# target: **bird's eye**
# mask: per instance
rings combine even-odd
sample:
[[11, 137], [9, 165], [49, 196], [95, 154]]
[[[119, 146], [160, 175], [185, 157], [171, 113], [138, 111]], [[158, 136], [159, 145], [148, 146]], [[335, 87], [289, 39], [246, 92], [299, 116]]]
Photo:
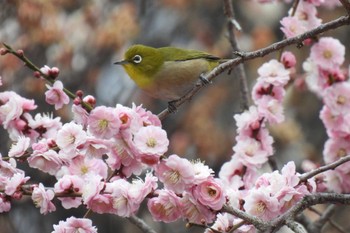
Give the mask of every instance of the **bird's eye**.
[[135, 55], [132, 59], [134, 63], [138, 64], [142, 61], [142, 57], [139, 55]]

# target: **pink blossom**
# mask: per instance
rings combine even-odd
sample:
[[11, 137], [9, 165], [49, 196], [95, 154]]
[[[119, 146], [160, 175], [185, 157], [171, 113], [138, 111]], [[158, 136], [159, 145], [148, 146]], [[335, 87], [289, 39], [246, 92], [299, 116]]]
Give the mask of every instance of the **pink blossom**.
[[124, 217], [129, 217], [133, 214], [138, 210], [141, 203], [137, 201], [132, 197], [129, 195], [129, 191], [131, 187], [131, 184], [127, 181], [123, 179], [119, 179], [107, 184], [106, 191], [111, 193], [113, 210], [113, 213], [119, 216]]
[[271, 84], [267, 83], [262, 80], [260, 80], [255, 83], [255, 84], [252, 91], [252, 97], [254, 101], [255, 104], [258, 105], [259, 100], [265, 96], [270, 96], [275, 99], [279, 102], [281, 103], [282, 102], [285, 95], [285, 89], [281, 86], [274, 86]]
[[203, 182], [208, 179], [208, 178], [213, 176], [214, 172], [209, 166], [204, 164], [204, 162], [198, 160], [194, 162], [193, 163], [193, 169], [195, 174], [194, 177], [194, 184], [198, 184], [202, 182]]
[[3, 193], [0, 193], [0, 213], [9, 212], [11, 208], [11, 205], [10, 198]]
[[121, 123], [114, 108], [102, 106], [99, 106], [92, 110], [89, 116], [88, 122], [89, 128], [89, 130], [94, 136], [102, 138], [107, 139], [111, 138], [119, 132], [120, 125]]
[[295, 17], [304, 25], [307, 30], [313, 29], [314, 28], [318, 26], [322, 23], [322, 20], [317, 17], [318, 12], [314, 4], [310, 4], [310, 3], [306, 1], [303, 1], [299, 3], [295, 13]]
[[244, 208], [246, 212], [260, 218], [264, 220], [271, 220], [276, 217], [279, 213], [279, 207], [280, 209], [279, 203], [276, 197], [270, 195], [269, 192], [259, 189], [257, 190], [253, 189], [248, 192], [248, 194], [245, 198]]
[[296, 63], [296, 58], [294, 54], [292, 52], [288, 51], [285, 51], [282, 53], [281, 60], [285, 68], [288, 69], [295, 67]]
[[163, 182], [165, 187], [177, 193], [181, 193], [193, 183], [195, 174], [192, 165], [187, 159], [181, 158], [174, 154], [170, 156], [166, 159], [161, 161], [156, 167], [155, 169], [157, 176], [161, 182]]
[[346, 116], [348, 115], [334, 113], [328, 106], [323, 106], [320, 113], [320, 118], [325, 126], [327, 131], [327, 134], [332, 137], [345, 137], [350, 134], [350, 124], [349, 117]]
[[69, 98], [67, 94], [63, 91], [63, 83], [60, 81], [55, 81], [53, 85], [52, 86], [48, 85], [45, 86], [49, 89], [45, 93], [46, 101], [48, 104], [55, 105], [55, 109], [57, 110], [63, 107], [63, 105], [65, 105], [69, 103]]
[[292, 160], [285, 165], [283, 167], [281, 171], [281, 175], [286, 179], [286, 184], [291, 187], [294, 187], [298, 185], [300, 181], [298, 174], [296, 172], [296, 167], [294, 162]]
[[134, 136], [134, 145], [139, 154], [140, 152], [141, 161], [149, 165], [153, 165], [159, 162], [159, 157], [163, 155], [168, 149], [169, 141], [167, 137], [166, 131], [156, 126], [151, 125], [146, 127], [142, 127]]
[[[80, 193], [84, 184], [84, 180], [80, 177], [76, 175], [65, 175], [59, 179], [58, 180], [55, 184], [54, 187], [54, 192], [57, 193]], [[72, 208], [77, 208], [82, 202], [82, 198], [80, 197], [63, 197], [58, 199], [61, 200], [62, 204], [63, 207], [67, 209]]]
[[[324, 156], [324, 160], [326, 164], [334, 162], [345, 156], [350, 155], [350, 143], [348, 138], [329, 138], [326, 142], [324, 146], [324, 150], [323, 152]], [[337, 169], [341, 170], [345, 172], [349, 171], [350, 167], [350, 163], [345, 163], [337, 167]]]
[[157, 115], [155, 115], [151, 112], [146, 110], [146, 109], [141, 106], [143, 105], [137, 106], [134, 103], [132, 106], [132, 110], [136, 112], [136, 113], [141, 119], [143, 123], [143, 125], [147, 126], [152, 125], [156, 126], [161, 127], [161, 122]]
[[[218, 232], [227, 233], [232, 232], [232, 227], [235, 226], [241, 222], [241, 219], [237, 218], [230, 214], [226, 213], [218, 213], [216, 217], [215, 223], [211, 226], [211, 229], [215, 229]], [[253, 229], [255, 228], [251, 225], [244, 225], [235, 230], [235, 232], [240, 233], [252, 233], [256, 232]], [[203, 233], [213, 233], [213, 231], [208, 228], [207, 228], [205, 232]]]
[[[50, 149], [48, 150], [43, 152], [39, 150], [37, 151], [34, 150], [33, 154], [27, 159], [28, 163], [30, 167], [39, 169], [40, 170], [48, 173], [51, 175], [55, 175], [62, 166], [63, 165], [63, 161], [62, 160], [58, 155], [56, 151]], [[35, 145], [33, 145], [34, 147], [35, 149]]]
[[34, 104], [34, 100], [25, 99], [14, 92], [10, 91], [0, 92], [0, 101], [2, 104], [0, 107], [0, 123], [2, 123], [4, 128], [8, 130], [10, 123], [14, 121], [19, 120], [20, 116], [25, 112], [36, 109], [37, 106]]
[[280, 22], [282, 26], [280, 29], [281, 29], [287, 38], [290, 38], [301, 34], [305, 32], [307, 29], [303, 23], [296, 17], [290, 16], [285, 16]]
[[236, 159], [233, 159], [236, 157], [232, 157], [230, 161], [227, 162], [222, 165], [219, 174], [219, 178], [223, 181], [224, 185], [228, 186], [234, 190], [238, 190], [245, 185], [242, 179], [242, 175], [244, 174], [245, 167], [242, 162]]
[[76, 218], [72, 216], [72, 217], [66, 219], [66, 221], [59, 221], [59, 224], [57, 225], [53, 225], [54, 229], [55, 230], [51, 232], [53, 233], [71, 233], [75, 232], [88, 233], [97, 233], [97, 228], [94, 226], [92, 226], [92, 222], [90, 219], [84, 218]]
[[145, 182], [140, 179], [133, 180], [130, 187], [128, 192], [128, 196], [134, 201], [132, 202], [140, 203], [150, 194], [156, 190], [158, 186], [157, 182], [158, 178], [152, 175], [152, 173], [147, 173], [145, 177]]
[[28, 119], [28, 126], [33, 129], [39, 132], [40, 136], [46, 138], [51, 138], [55, 139], [57, 134], [57, 131], [62, 127], [61, 118], [56, 116], [54, 119], [52, 114], [41, 114], [39, 113], [35, 115], [34, 119], [32, 118]]
[[337, 193], [349, 193], [350, 191], [350, 181], [348, 171], [344, 172], [344, 171], [340, 169], [337, 169], [333, 170], [329, 170], [324, 173], [326, 185], [329, 191], [333, 191]]
[[8, 180], [12, 177], [17, 173], [23, 173], [23, 171], [16, 168], [16, 161], [13, 159], [8, 160], [10, 161], [3, 161], [0, 153], [0, 189], [3, 190], [4, 190], [7, 184]]
[[73, 104], [72, 107], [73, 118], [75, 123], [80, 124], [84, 126], [86, 126], [88, 121], [89, 115], [89, 113], [80, 105]]
[[86, 182], [85, 183], [82, 189], [82, 198], [83, 202], [87, 207], [88, 208], [97, 213], [113, 213], [113, 199], [110, 193], [101, 193], [102, 190], [106, 187], [104, 182], [103, 182], [101, 177], [92, 173], [90, 173], [84, 178]]
[[180, 200], [180, 198], [173, 192], [169, 190], [161, 190], [157, 191], [157, 193], [159, 195], [148, 200], [147, 205], [150, 212], [153, 217], [153, 220], [166, 222], [166, 223], [175, 221], [181, 217], [181, 212], [182, 206]]
[[266, 95], [265, 95], [256, 102], [258, 109], [259, 112], [269, 123], [274, 124], [283, 122], [285, 117], [284, 116], [282, 103], [276, 99], [270, 96]]
[[258, 70], [259, 78], [257, 79], [273, 85], [276, 86], [283, 86], [287, 84], [289, 80], [290, 71], [286, 69], [285, 68], [283, 64], [274, 59], [273, 59], [268, 62], [263, 64]]
[[219, 179], [210, 178], [205, 181], [201, 183], [194, 187], [193, 191], [193, 195], [196, 199], [198, 201], [205, 206], [207, 206], [214, 210], [220, 210], [224, 204], [226, 200], [225, 198], [225, 194], [222, 183], [221, 183]]
[[254, 166], [261, 167], [261, 165], [265, 163], [268, 159], [269, 153], [262, 146], [260, 142], [252, 138], [248, 137], [243, 137], [238, 140], [237, 139], [237, 143], [233, 148], [235, 154], [239, 160], [241, 162], [245, 165], [249, 167]]
[[105, 154], [109, 152], [109, 142], [103, 139], [99, 139], [94, 137], [88, 137], [85, 143], [80, 148], [80, 153], [83, 154], [88, 157], [93, 158], [100, 158]]
[[23, 156], [26, 152], [30, 145], [30, 139], [26, 137], [19, 137], [16, 143], [11, 146], [11, 148], [8, 153], [9, 157], [19, 157]]
[[326, 89], [323, 95], [323, 99], [325, 103], [325, 105], [329, 107], [333, 114], [346, 114], [350, 113], [350, 83], [346, 82], [339, 82], [341, 83], [336, 83]]
[[86, 141], [87, 137], [86, 133], [83, 129], [82, 126], [72, 122], [71, 122], [63, 125], [63, 126], [57, 133], [57, 138], [56, 142], [58, 147], [64, 152], [69, 153], [76, 151], [77, 147], [84, 144]]
[[199, 224], [205, 224], [212, 223], [215, 217], [214, 213], [209, 209], [196, 201], [194, 197], [189, 194], [189, 193], [185, 192], [184, 195], [180, 201], [181, 201], [181, 207], [182, 217], [188, 221], [191, 222]]
[[45, 190], [45, 188], [42, 183], [39, 183], [39, 186], [35, 186], [32, 193], [32, 199], [36, 207], [40, 207], [40, 213], [42, 214], [46, 214], [50, 212], [52, 212], [56, 210], [56, 208], [54, 205], [51, 201], [54, 197], [55, 193], [51, 190]]
[[252, 132], [257, 130], [262, 127], [263, 119], [258, 110], [256, 106], [250, 106], [249, 110], [244, 111], [243, 113], [234, 115], [234, 118], [236, 122], [237, 128], [237, 133], [244, 135], [249, 135], [250, 137], [253, 133]]
[[26, 183], [30, 178], [31, 177], [26, 177], [25, 178], [24, 173], [16, 173], [9, 179], [6, 185], [5, 192], [6, 194], [10, 196], [14, 194], [15, 192], [20, 191], [20, 186]]
[[323, 37], [315, 44], [311, 47], [310, 55], [311, 59], [313, 59], [316, 64], [324, 69], [331, 69], [335, 66], [339, 66], [340, 65], [344, 62], [345, 56], [345, 47], [338, 40], [331, 37]]
[[69, 174], [73, 175], [77, 175], [81, 177], [85, 176], [90, 173], [96, 174], [100, 176], [105, 179], [107, 178], [108, 168], [106, 164], [101, 159], [91, 158], [81, 155], [79, 155], [72, 159], [70, 165], [69, 163], [68, 170]]

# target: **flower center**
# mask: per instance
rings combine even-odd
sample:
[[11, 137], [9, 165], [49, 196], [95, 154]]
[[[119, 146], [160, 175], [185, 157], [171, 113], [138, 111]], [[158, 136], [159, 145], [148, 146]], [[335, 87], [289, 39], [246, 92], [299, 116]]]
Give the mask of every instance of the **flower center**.
[[98, 124], [100, 129], [103, 130], [107, 128], [108, 126], [108, 121], [106, 119], [102, 119], [98, 122], [100, 123]]
[[337, 156], [339, 157], [343, 157], [347, 155], [347, 151], [343, 148], [340, 148], [337, 152]]
[[256, 210], [260, 213], [264, 213], [266, 208], [266, 206], [264, 202], [259, 202], [257, 205], [257, 206]]
[[344, 96], [340, 95], [337, 97], [337, 104], [342, 105], [344, 105], [346, 102], [346, 98]]
[[147, 146], [153, 148], [157, 145], [157, 143], [156, 139], [151, 137], [150, 139], [149, 137], [146, 143]]
[[329, 50], [325, 50], [323, 53], [323, 57], [327, 59], [331, 59], [332, 57], [332, 52]]

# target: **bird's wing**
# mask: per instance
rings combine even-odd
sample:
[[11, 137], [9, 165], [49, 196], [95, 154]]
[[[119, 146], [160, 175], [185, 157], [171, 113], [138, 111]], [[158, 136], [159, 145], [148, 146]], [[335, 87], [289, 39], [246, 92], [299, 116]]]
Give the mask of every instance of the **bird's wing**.
[[220, 58], [212, 55], [201, 51], [184, 49], [171, 47], [162, 47], [164, 48], [159, 48], [159, 52], [160, 50], [164, 57], [165, 62], [166, 61], [181, 61], [197, 59], [206, 59], [216, 61], [222, 59]]

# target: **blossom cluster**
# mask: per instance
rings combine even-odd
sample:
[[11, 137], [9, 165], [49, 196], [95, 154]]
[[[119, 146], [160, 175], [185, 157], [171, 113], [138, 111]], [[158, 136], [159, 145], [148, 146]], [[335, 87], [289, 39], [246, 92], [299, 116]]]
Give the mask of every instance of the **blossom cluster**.
[[[38, 113], [33, 118], [30, 111], [36, 108], [34, 101], [24, 98], [13, 92], [1, 92], [0, 97], [1, 101], [0, 112], [0, 119], [3, 126], [9, 133], [13, 143], [6, 159], [1, 159], [0, 174], [1, 185], [0, 212], [10, 211], [11, 201], [22, 197], [27, 182], [30, 178], [25, 176], [25, 172], [17, 168], [16, 161], [26, 161], [30, 167], [54, 176], [57, 180], [53, 188], [46, 188], [42, 183], [29, 185], [33, 201], [43, 215], [57, 210], [52, 201], [56, 194], [60, 194], [59, 200], [65, 209], [76, 208], [82, 204], [96, 213], [110, 213], [124, 217], [128, 217], [136, 213], [144, 199], [148, 196], [148, 207], [155, 220], [169, 222], [182, 218], [198, 224], [211, 223], [215, 217], [215, 213], [221, 209], [227, 200], [221, 181], [213, 176], [213, 172], [210, 168], [199, 161], [191, 162], [176, 155], [165, 156], [169, 143], [166, 132], [161, 128], [161, 123], [157, 116], [139, 106], [126, 107], [118, 104], [114, 107], [98, 106], [89, 112], [80, 104], [73, 104], [72, 109], [74, 120], [63, 124], [60, 118]], [[48, 87], [48, 91], [58, 98], [48, 98], [51, 94], [46, 95], [47, 102], [60, 107], [67, 103], [62, 102], [66, 95], [60, 81], [55, 81], [53, 85]], [[91, 224], [82, 220], [68, 219], [55, 227], [55, 233], [71, 225], [83, 226]], [[162, 182], [164, 187], [158, 190], [158, 181]], [[92, 96], [87, 96], [81, 101], [90, 101]], [[133, 177], [144, 175], [144, 179]], [[146, 168], [154, 171], [145, 173]]]
[[[320, 113], [320, 117], [324, 124], [328, 137], [324, 147], [324, 159], [325, 163], [329, 163], [334, 162], [340, 158], [350, 154], [350, 144], [349, 140], [350, 134], [350, 84], [348, 80], [348, 71], [342, 67], [345, 59], [345, 47], [339, 40], [329, 37], [321, 37], [318, 42], [312, 45], [309, 58], [304, 62], [303, 66], [306, 73], [306, 82], [310, 90], [316, 93], [322, 99], [324, 104]], [[341, 192], [350, 192], [350, 185], [348, 177], [349, 164], [345, 163], [334, 170], [325, 172], [320, 179], [325, 179], [327, 188], [332, 191]]]

